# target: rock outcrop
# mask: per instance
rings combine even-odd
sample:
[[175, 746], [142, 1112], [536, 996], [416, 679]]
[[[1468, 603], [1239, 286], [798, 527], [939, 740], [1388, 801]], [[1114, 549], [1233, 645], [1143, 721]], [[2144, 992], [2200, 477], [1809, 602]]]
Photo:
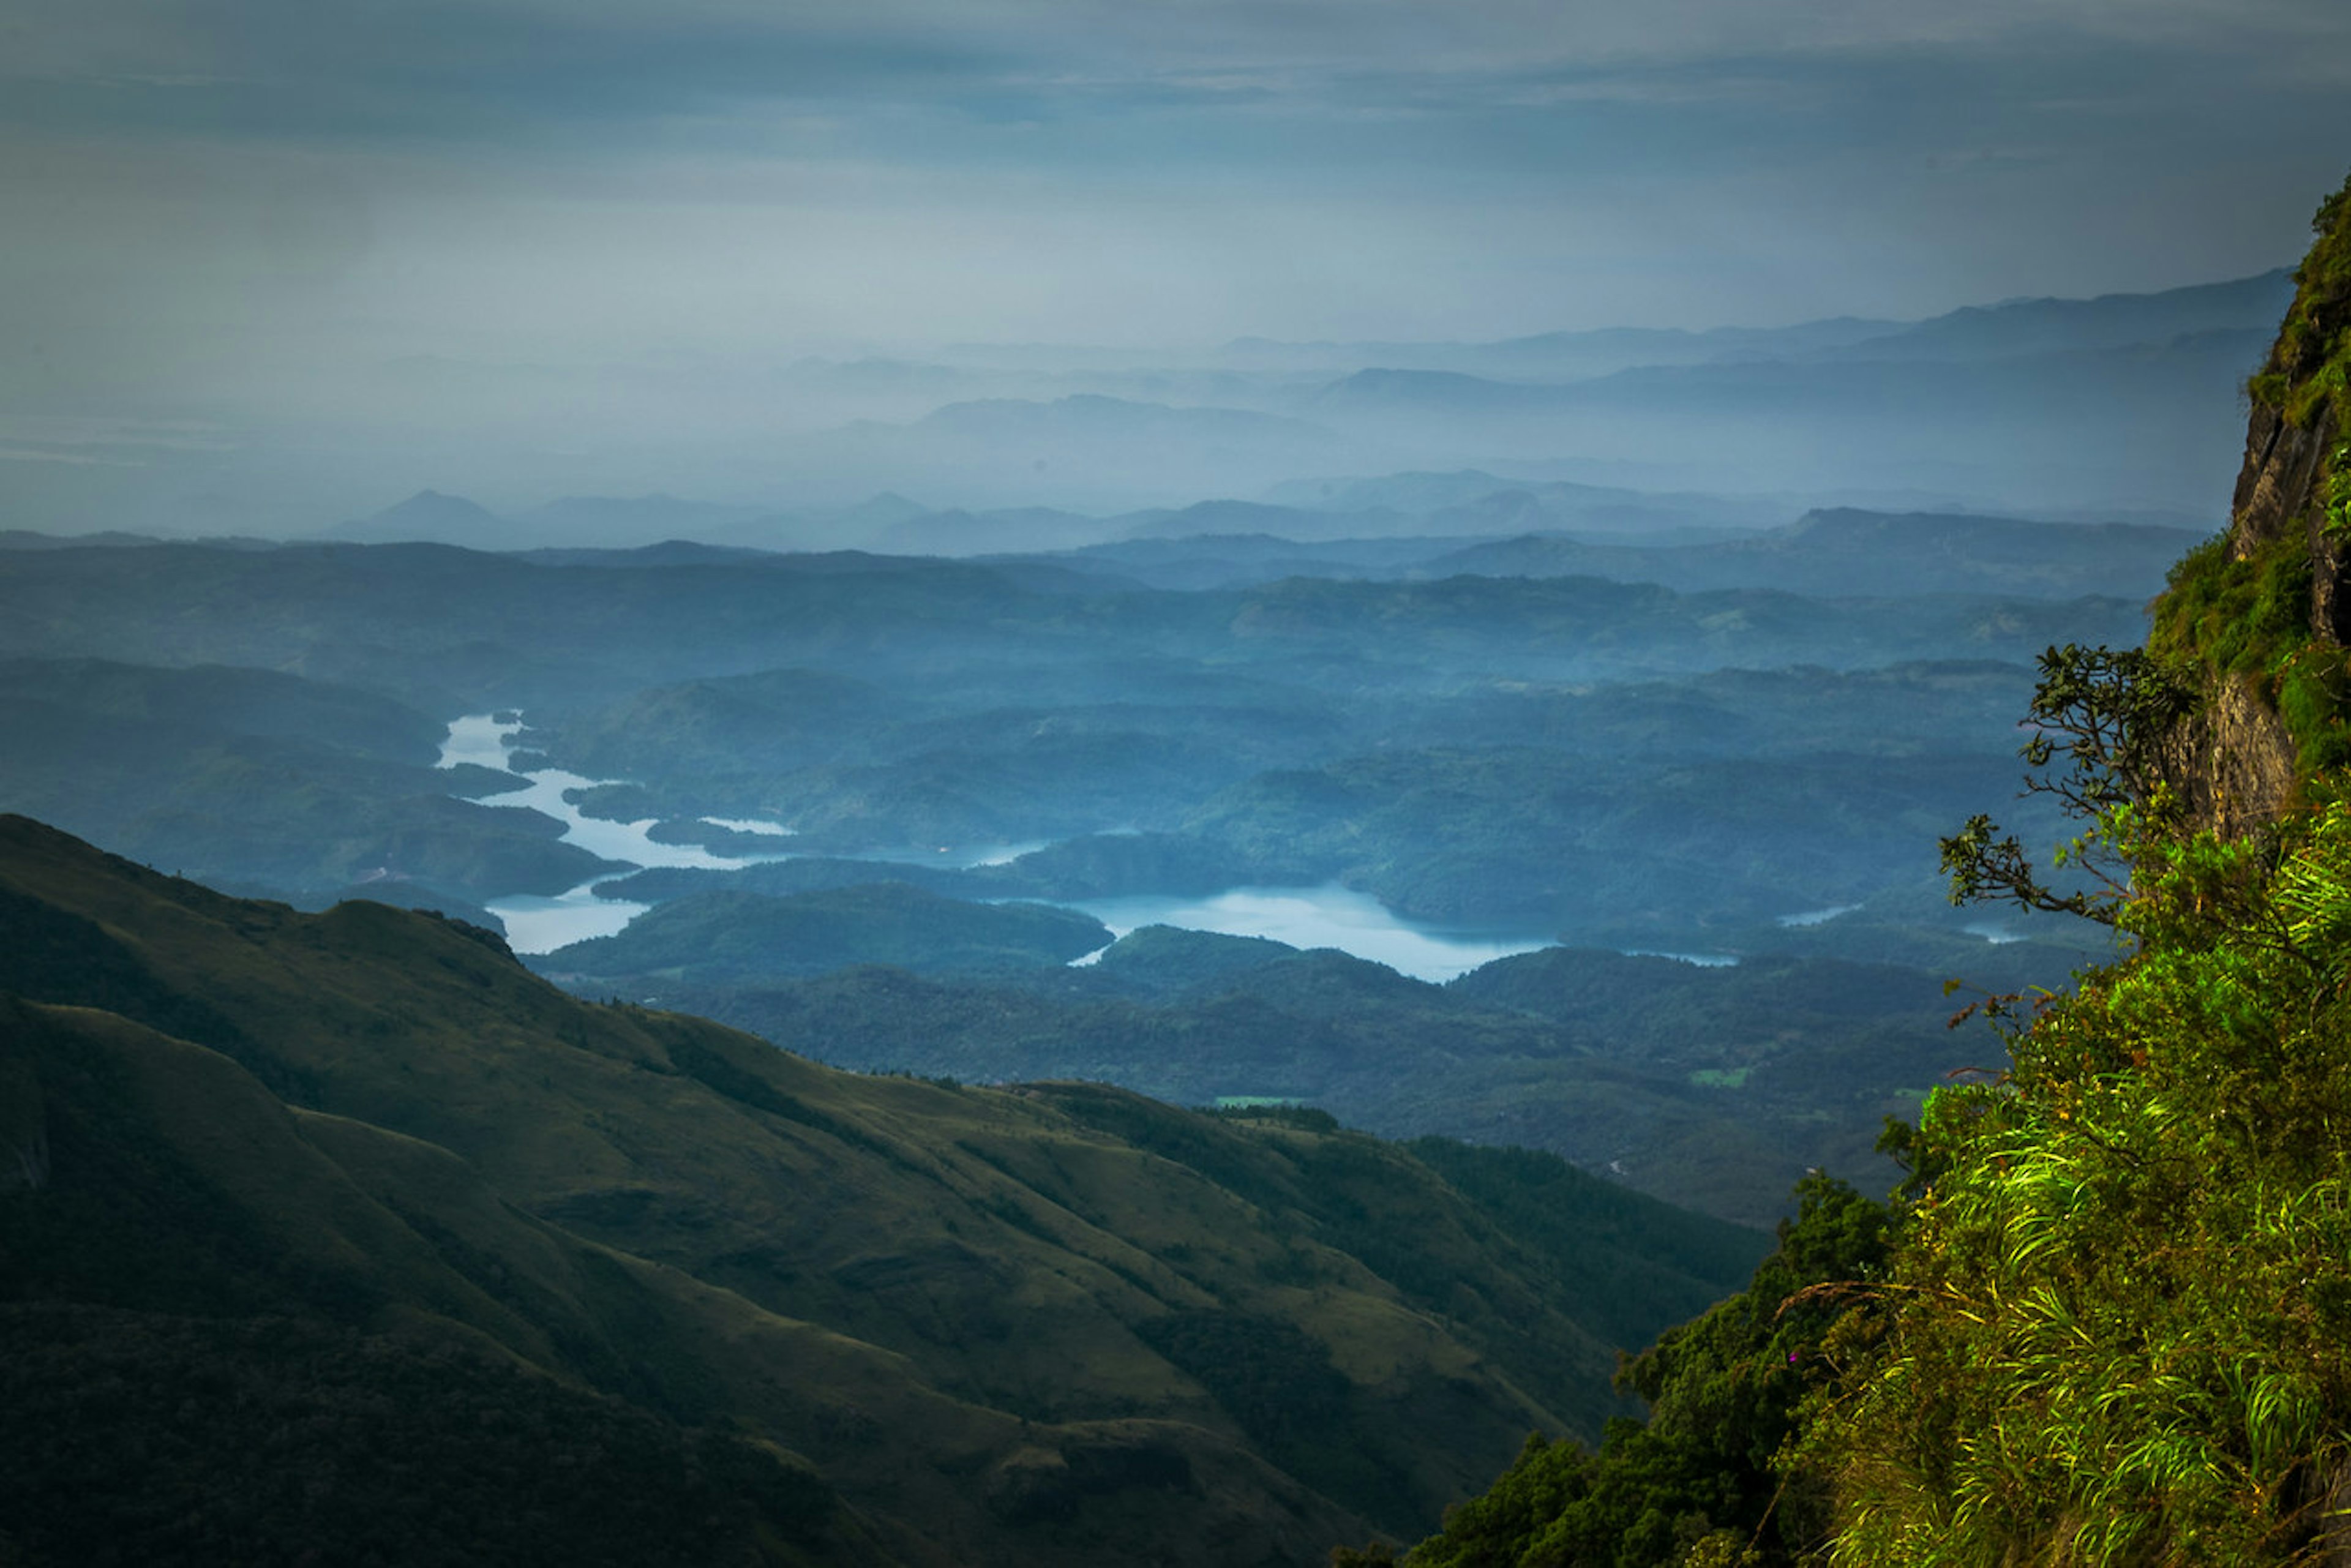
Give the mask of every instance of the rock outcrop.
[[[2337, 476], [2346, 466], [2344, 402], [2346, 365], [2351, 365], [2351, 183], [2320, 207], [2313, 225], [2319, 240], [2296, 273], [2297, 293], [2266, 362], [2248, 386], [2252, 402], [2246, 446], [2223, 549], [2229, 570], [2251, 575], [2286, 551], [2307, 559], [2306, 635], [2298, 645], [2267, 648], [2260, 668], [2221, 667], [2207, 648], [2184, 649], [2200, 664], [2201, 702], [2158, 745], [2158, 772], [2176, 790], [2192, 821], [2239, 837], [2273, 821], [2301, 798], [2306, 739], [2279, 702], [2287, 671], [2319, 649], [2330, 668], [2344, 664], [2339, 650], [2351, 645], [2351, 582], [2346, 581], [2346, 541], [2329, 525], [2337, 506]], [[2301, 713], [2301, 726], [2338, 722], [2349, 701], [2333, 695], [2321, 714]]]
[[2290, 733], [2254, 677], [2240, 674], [2214, 674], [2198, 708], [2176, 727], [2158, 747], [2158, 775], [2172, 787], [2189, 821], [2229, 837], [2243, 837], [2275, 821], [2294, 800], [2296, 747]]

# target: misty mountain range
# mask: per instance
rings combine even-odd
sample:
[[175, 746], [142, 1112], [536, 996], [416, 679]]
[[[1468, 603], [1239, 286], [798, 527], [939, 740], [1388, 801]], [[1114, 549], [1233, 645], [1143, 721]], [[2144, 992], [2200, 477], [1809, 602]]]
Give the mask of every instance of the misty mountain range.
[[[852, 503], [782, 510], [652, 491], [499, 509], [438, 489], [299, 542], [0, 538], [0, 701], [23, 745], [0, 770], [0, 804], [233, 891], [318, 907], [351, 895], [421, 902], [493, 930], [533, 898], [658, 906], [624, 936], [520, 947], [590, 994], [653, 995], [799, 1040], [786, 987], [831, 986], [860, 1017], [898, 1006], [823, 972], [886, 964], [944, 986], [936, 1017], [1026, 1017], [1018, 1033], [831, 1030], [847, 1065], [1105, 1076], [1156, 1093], [1313, 1096], [1382, 1131], [1509, 1135], [1741, 1219], [1768, 1216], [1796, 1169], [1870, 1169], [1866, 1140], [1816, 1134], [1823, 1084], [1860, 1095], [1847, 1130], [1909, 1102], [1942, 1049], [1930, 976], [2057, 981], [2076, 956], [2064, 935], [1970, 921], [1939, 903], [1934, 837], [2011, 794], [2032, 658], [2053, 642], [2136, 643], [2168, 569], [2205, 530], [2149, 518], [2098, 486], [2037, 517], [1958, 507], [1825, 505], [1860, 489], [1706, 488], [1706, 455], [1756, 442], [1858, 473], [1858, 447], [1916, 476], [1928, 461], [2121, 463], [2150, 475], [2211, 441], [2155, 454], [2100, 441], [2237, 397], [2232, 343], [2280, 277], [2159, 295], [2015, 303], [1909, 326], [1841, 320], [1776, 333], [1586, 335], [1384, 356], [1411, 363], [1217, 374], [1259, 406], [1175, 407], [1083, 389], [1105, 361], [1022, 350], [1017, 371], [1050, 400], [988, 395], [833, 428], [833, 445], [887, 474]], [[1212, 896], [1242, 889], [1338, 890], [1435, 931], [1756, 966], [1731, 982], [1675, 973], [1673, 989], [1745, 997], [1770, 961], [1867, 961], [1902, 969], [1866, 1030], [1921, 1041], [1864, 1074], [1831, 1065], [1854, 1041], [1831, 1029], [1819, 1059], [1715, 1024], [1632, 1068], [1460, 1007], [1372, 963], [1248, 947], [1248, 965], [1274, 965], [1272, 1021], [1237, 1026], [1238, 949], [1185, 946], [1065, 968], [1118, 932], [1091, 910], [1013, 915], [997, 904]], [[737, 869], [590, 846], [547, 812], [501, 802], [552, 766], [583, 821], [651, 824], [662, 843], [789, 858]], [[1583, 419], [1697, 455], [1673, 486], [1594, 482], [1550, 443]], [[1207, 499], [1122, 508], [1043, 503], [1063, 476], [1155, 463], [1216, 474]], [[1487, 1042], [1429, 1080], [1334, 1066], [1383, 1061], [1439, 1014]], [[528, 716], [520, 751], [435, 768], [444, 727], [500, 711]], [[1103, 1042], [1206, 1031], [1244, 1048], [1186, 1076]], [[1356, 1010], [1351, 1034], [1299, 1026], [1287, 987], [1308, 973]], [[1410, 464], [1455, 438], [1516, 434], [1545, 460]], [[1684, 1155], [1740, 1121], [1782, 1129], [1698, 1170]], [[955, 358], [959, 392], [995, 392], [976, 350]], [[952, 486], [926, 485], [948, 442], [964, 444]], [[985, 503], [991, 464], [1020, 504]], [[1611, 999], [1612, 1038], [1641, 1009]]]
[[1096, 0], [329, 6], [130, 0], [8, 17], [0, 186], [0, 1568], [1488, 1568], [2351, 1563], [2351, 607], [2350, 6], [2338, 0], [2148, 6], [1104, 5]]
[[[2241, 387], [2291, 287], [2278, 272], [2157, 294], [2009, 301], [1909, 323], [1840, 319], [1775, 329], [1575, 331], [1486, 343], [1235, 341], [1207, 351], [965, 345], [927, 361], [806, 359], [761, 373], [424, 361], [360, 368], [304, 405], [297, 429], [249, 406], [204, 413], [197, 439], [167, 423], [126, 428], [102, 444], [37, 435], [10, 448], [17, 527], [51, 532], [304, 536], [371, 542], [420, 539], [485, 549], [628, 548], [674, 538], [760, 549], [857, 548], [949, 554], [1072, 549], [1170, 528], [1314, 538], [1502, 530], [1437, 514], [1508, 489], [1550, 495], [1541, 526], [1577, 529], [1780, 526], [1821, 505], [2218, 525]], [[1168, 520], [1204, 502], [1263, 504], [1345, 516], [1201, 528]], [[429, 488], [393, 507], [333, 522], [324, 497], [364, 486], [396, 495], [423, 480]], [[1390, 483], [1402, 476], [1467, 476], [1471, 485]]]

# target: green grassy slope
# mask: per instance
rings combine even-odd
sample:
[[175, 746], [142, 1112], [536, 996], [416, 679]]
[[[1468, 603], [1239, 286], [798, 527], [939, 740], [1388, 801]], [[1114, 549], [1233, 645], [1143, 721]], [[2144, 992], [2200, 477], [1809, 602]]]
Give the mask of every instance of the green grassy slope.
[[2351, 502], [2351, 183], [2320, 205], [2292, 306], [2250, 394], [2249, 437], [2229, 534], [2183, 560], [2155, 612], [2148, 653], [2195, 700], [2158, 737], [2163, 782], [2098, 821], [2127, 862], [2131, 892], [2116, 914], [2136, 949], [2017, 1032], [2005, 1082], [1943, 1092], [1925, 1106], [1914, 1146], [1928, 1180], [1907, 1216], [1877, 1320], [1844, 1398], [1823, 1410], [1814, 1446], [1839, 1482], [1838, 1563], [2048, 1562], [2263, 1564], [2342, 1562], [2351, 1543], [2351, 1233], [2344, 1200], [2351, 1173], [2342, 1130], [2351, 1111], [2346, 932], [2351, 932], [2351, 734], [2344, 711], [2346, 502]]
[[[695, 1019], [579, 1003], [528, 974], [486, 933], [365, 903], [311, 916], [150, 873], [22, 819], [0, 819], [0, 988], [23, 998], [0, 1032], [1, 1166], [43, 1174], [0, 1193], [1, 1295], [100, 1314], [25, 1333], [214, 1345], [224, 1323], [294, 1317], [320, 1364], [413, 1352], [437, 1366], [522, 1368], [547, 1399], [607, 1412], [678, 1473], [726, 1474], [727, 1541], [852, 1561], [869, 1540], [904, 1561], [1077, 1563], [1151, 1549], [1171, 1563], [1318, 1562], [1331, 1542], [1377, 1529], [1411, 1533], [1505, 1460], [1530, 1426], [1592, 1431], [1614, 1406], [1606, 1377], [1626, 1322], [1562, 1313], [1553, 1283], [1580, 1269], [1640, 1274], [1659, 1312], [1737, 1283], [1758, 1245], [1689, 1218], [1656, 1250], [1638, 1244], [1644, 1210], [1562, 1235], [1470, 1197], [1401, 1150], [1331, 1128], [1207, 1118], [1107, 1089], [971, 1090], [839, 1073]], [[760, 1495], [813, 1494], [801, 1463], [841, 1500], [814, 1524]], [[775, 1476], [709, 1434], [801, 1456]]]
[[1948, 969], [1771, 954], [1723, 968], [1591, 949], [1552, 948], [1499, 960], [1440, 988], [1332, 951], [1306, 953], [1188, 932], [1132, 933], [1092, 967], [961, 979], [868, 967], [789, 982], [653, 986], [664, 1001], [752, 1030], [789, 1050], [845, 1067], [972, 1079], [1106, 1079], [1181, 1104], [1253, 1095], [1305, 1101], [1387, 1136], [1426, 1134], [1547, 1149], [1666, 1199], [1754, 1226], [1774, 1222], [1795, 1179], [1814, 1166], [1870, 1186], [1891, 1178], [1872, 1145], [1886, 1115], [1908, 1113], [1948, 1072], [1996, 1058], [1999, 1042], [1949, 1030], [1946, 975], [2005, 990], [2065, 967], [2065, 953], [2027, 941], [1952, 954]]

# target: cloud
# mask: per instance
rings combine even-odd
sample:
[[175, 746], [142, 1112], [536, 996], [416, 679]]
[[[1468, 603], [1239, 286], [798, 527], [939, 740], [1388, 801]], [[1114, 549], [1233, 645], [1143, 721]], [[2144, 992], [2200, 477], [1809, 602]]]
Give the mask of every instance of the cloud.
[[1988, 295], [2159, 286], [2270, 266], [2298, 245], [2302, 220], [2351, 150], [2351, 11], [2335, 0], [864, 0], [856, 5], [799, 0], [17, 0], [0, 25], [0, 196], [23, 221], [0, 258], [0, 324], [32, 323], [80, 379], [229, 377], [268, 357], [364, 355], [389, 342], [452, 352], [763, 352], [810, 337], [1165, 335], [1485, 334], [1632, 319], [1707, 325], [1837, 311], [1918, 314]]
[[1281, 102], [1301, 112], [1472, 106], [1542, 86], [1573, 98], [1654, 95], [1741, 77], [1750, 84], [1866, 71], [1874, 62], [1940, 53], [1989, 69], [2029, 66], [2039, 57], [2091, 61], [2110, 47], [2270, 57], [2287, 75], [2351, 35], [2351, 21], [2318, 0], [2078, 0], [1953, 6], [1938, 0], [1652, 0], [1648, 5], [1346, 0], [1205, 5], [871, 0], [855, 7], [639, 0], [444, 0], [423, 4], [303, 4], [297, 0], [120, 0], [105, 6], [31, 0], [5, 30], [10, 118], [241, 134], [451, 139], [511, 134], [520, 129], [706, 120], [726, 105], [832, 106], [883, 119], [899, 110], [962, 112], [983, 121], [1054, 120]]

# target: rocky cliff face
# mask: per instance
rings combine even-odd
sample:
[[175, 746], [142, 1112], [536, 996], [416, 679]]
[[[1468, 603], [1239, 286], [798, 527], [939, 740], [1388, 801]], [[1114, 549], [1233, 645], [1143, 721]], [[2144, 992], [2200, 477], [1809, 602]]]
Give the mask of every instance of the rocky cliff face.
[[[2331, 568], [2336, 564], [2322, 541], [2323, 510], [2320, 484], [2337, 437], [2331, 410], [2320, 410], [2312, 427], [2297, 426], [2279, 409], [2256, 404], [2249, 423], [2246, 454], [2234, 493], [2229, 548], [2231, 559], [2250, 560], [2266, 542], [2295, 533], [2304, 537], [2315, 561], [2325, 556]], [[2326, 625], [2335, 631], [2331, 604]]]
[[[2193, 821], [2237, 837], [2273, 821], [2301, 798], [2314, 727], [2340, 726], [2351, 697], [2341, 651], [2351, 644], [2351, 596], [2341, 524], [2351, 455], [2344, 435], [2351, 363], [2351, 183], [2321, 206], [2313, 225], [2319, 237], [2296, 274], [2297, 294], [2266, 361], [2249, 385], [2252, 405], [2244, 457], [2217, 572], [2246, 582], [2262, 578], [2264, 594], [2289, 566], [2298, 601], [2282, 636], [2227, 654], [2193, 630], [2169, 632], [2170, 653], [2186, 653], [2204, 699], [2159, 747], [2161, 774], [2176, 788]], [[2163, 621], [2188, 591], [2176, 585], [2156, 606], [2158, 644], [2167, 641]]]
[[2232, 560], [2250, 560], [2267, 542], [2284, 538], [2299, 538], [2309, 555], [2313, 571], [2311, 627], [2313, 634], [2340, 646], [2351, 627], [2351, 609], [2339, 588], [2343, 567], [2341, 544], [2326, 538], [2325, 484], [2340, 438], [2332, 407], [2316, 409], [2308, 426], [2295, 424], [2281, 410], [2256, 404], [2249, 423], [2246, 455], [2234, 494], [2229, 550]]
[[2202, 704], [2168, 737], [2160, 750], [2160, 774], [2173, 786], [2190, 821], [2230, 837], [2242, 837], [2276, 820], [2294, 798], [2296, 747], [2254, 677], [2235, 674], [2214, 674]]

